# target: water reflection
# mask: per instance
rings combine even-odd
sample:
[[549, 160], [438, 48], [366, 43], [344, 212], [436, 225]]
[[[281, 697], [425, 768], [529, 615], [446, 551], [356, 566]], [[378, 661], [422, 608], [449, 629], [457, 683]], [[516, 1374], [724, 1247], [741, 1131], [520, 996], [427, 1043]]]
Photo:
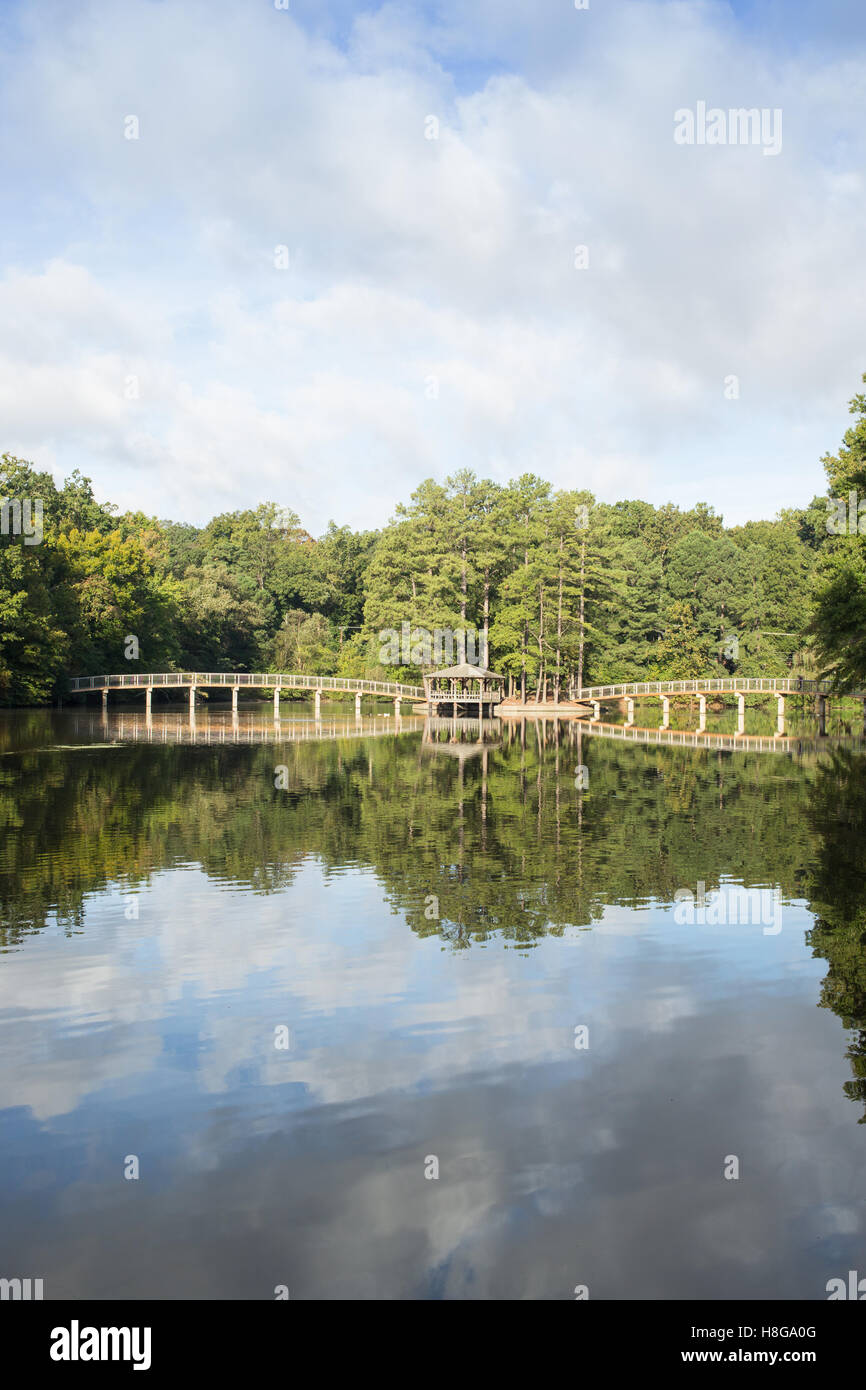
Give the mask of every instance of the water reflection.
[[[186, 716], [115, 713], [7, 718], [0, 769], [2, 930], [0, 934], [0, 1273], [44, 1276], [47, 1297], [265, 1297], [286, 1282], [293, 1298], [569, 1298], [579, 1282], [595, 1297], [823, 1297], [826, 1280], [862, 1264], [863, 1172], [866, 1017], [863, 757], [854, 745], [804, 740], [772, 751], [614, 742], [571, 725], [402, 720], [280, 719], [242, 711], [234, 729], [231, 716]], [[756, 923], [709, 929], [676, 925], [673, 895], [701, 882], [709, 895], [733, 884], [780, 891], [783, 929], [771, 938]], [[127, 1155], [140, 1156], [141, 1180], [123, 1180]], [[722, 1177], [729, 1154], [741, 1157], [741, 1181]], [[424, 1178], [429, 1155], [439, 1158], [439, 1179]], [[848, 1082], [842, 1028], [850, 1030]]]

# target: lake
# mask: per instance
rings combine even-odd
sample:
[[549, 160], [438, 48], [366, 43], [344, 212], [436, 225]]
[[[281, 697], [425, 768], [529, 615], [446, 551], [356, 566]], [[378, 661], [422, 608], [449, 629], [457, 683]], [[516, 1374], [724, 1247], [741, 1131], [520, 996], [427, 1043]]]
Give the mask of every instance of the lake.
[[354, 718], [344, 705], [315, 726], [305, 706], [291, 705], [277, 730], [260, 704], [239, 715], [156, 713], [149, 728], [141, 711], [7, 712], [0, 723], [3, 834], [0, 843], [0, 1276], [43, 1278], [45, 1299], [274, 1299], [471, 1299], [825, 1299], [827, 1281], [865, 1267], [866, 1155], [866, 756], [856, 736], [768, 751], [640, 745], [551, 724], [425, 729], [423, 719]]

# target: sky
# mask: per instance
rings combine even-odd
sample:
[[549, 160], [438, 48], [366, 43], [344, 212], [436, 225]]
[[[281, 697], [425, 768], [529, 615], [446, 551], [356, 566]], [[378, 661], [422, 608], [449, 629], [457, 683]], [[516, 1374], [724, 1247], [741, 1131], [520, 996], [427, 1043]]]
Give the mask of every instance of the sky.
[[[860, 0], [732, 0], [587, 0], [466, 0], [365, 6], [345, 0], [46, 0], [36, 4], [0, 0], [0, 323], [0, 447], [62, 478], [77, 467], [119, 507], [202, 525], [212, 514], [272, 500], [295, 511], [314, 536], [329, 524], [381, 527], [421, 481], [467, 467], [501, 482], [531, 471], [564, 488], [590, 488], [599, 499], [712, 504], [730, 524], [773, 515], [827, 490], [820, 457], [838, 447], [866, 366], [863, 258], [866, 224], [866, 13]], [[678, 143], [675, 112], [697, 112], [755, 107], [780, 124], [781, 143]]]

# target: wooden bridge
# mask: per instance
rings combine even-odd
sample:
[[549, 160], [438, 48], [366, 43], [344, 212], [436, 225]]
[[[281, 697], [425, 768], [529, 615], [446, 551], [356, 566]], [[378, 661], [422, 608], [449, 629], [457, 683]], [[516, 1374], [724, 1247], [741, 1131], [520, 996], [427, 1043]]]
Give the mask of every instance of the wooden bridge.
[[[777, 738], [785, 734], [785, 704], [787, 697], [815, 698], [820, 729], [824, 732], [828, 700], [833, 693], [829, 682], [790, 677], [732, 677], [722, 678], [627, 683], [582, 687], [571, 701], [521, 704], [505, 699], [496, 709], [498, 718], [519, 717], [586, 718], [591, 725], [601, 722], [601, 705], [612, 702], [625, 704], [625, 729], [634, 728], [635, 700], [652, 696], [661, 700], [661, 731], [669, 729], [671, 697], [690, 696], [698, 701], [698, 734], [706, 730], [707, 698], [733, 696], [738, 702], [738, 736], [745, 733], [745, 701], [747, 695], [768, 695], [777, 700]], [[425, 689], [415, 685], [357, 678], [286, 673], [190, 672], [159, 673], [127, 673], [77, 677], [70, 679], [70, 694], [101, 693], [103, 710], [107, 709], [109, 692], [144, 691], [146, 712], [151, 712], [153, 690], [188, 690], [190, 709], [194, 708], [198, 690], [230, 690], [233, 710], [236, 714], [240, 690], [273, 690], [274, 715], [278, 720], [281, 691], [305, 691], [313, 696], [316, 721], [321, 717], [321, 694], [354, 694], [356, 719], [360, 719], [362, 696], [393, 700], [395, 715], [401, 715], [401, 702], [411, 702], [425, 710]], [[862, 701], [866, 719], [866, 690], [846, 697]]]
[[163, 673], [131, 673], [78, 677], [70, 679], [70, 693], [85, 694], [95, 691], [101, 692], [103, 709], [107, 708], [109, 691], [144, 690], [146, 712], [151, 713], [153, 689], [166, 690], [188, 689], [190, 708], [194, 708], [197, 691], [205, 689], [231, 690], [233, 714], [237, 712], [240, 689], [273, 689], [275, 717], [279, 717], [280, 692], [284, 690], [299, 690], [313, 693], [316, 719], [320, 718], [321, 693], [354, 693], [356, 719], [361, 717], [362, 695], [393, 699], [395, 714], [399, 716], [401, 701], [424, 702], [424, 691], [422, 687], [394, 682], [384, 682], [356, 678], [279, 673], [193, 672], [167, 672]]
[[[535, 716], [584, 718], [589, 715], [589, 724], [598, 724], [601, 719], [601, 704], [608, 702], [625, 703], [626, 712], [625, 729], [634, 727], [634, 703], [637, 698], [656, 697], [661, 700], [661, 731], [669, 729], [671, 697], [689, 696], [698, 700], [698, 734], [706, 730], [707, 697], [735, 696], [738, 703], [738, 735], [743, 736], [745, 728], [745, 701], [747, 694], [775, 696], [777, 703], [777, 737], [785, 733], [785, 702], [788, 697], [812, 698], [816, 701], [820, 731], [824, 733], [828, 700], [833, 693], [830, 682], [791, 677], [730, 677], [669, 681], [625, 683], [580, 688], [572, 701], [522, 705], [509, 701], [503, 702], [496, 711], [499, 717], [531, 715]], [[845, 697], [862, 701], [866, 720], [866, 691], [851, 694]]]

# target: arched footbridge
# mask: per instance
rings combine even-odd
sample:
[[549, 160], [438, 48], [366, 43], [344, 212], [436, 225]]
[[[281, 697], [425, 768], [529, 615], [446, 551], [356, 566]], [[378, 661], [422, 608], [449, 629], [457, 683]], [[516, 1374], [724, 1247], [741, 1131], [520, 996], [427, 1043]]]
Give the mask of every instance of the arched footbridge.
[[[669, 729], [671, 698], [688, 696], [698, 700], [698, 733], [706, 729], [707, 698], [730, 696], [738, 701], [738, 733], [744, 733], [746, 696], [764, 694], [777, 699], [777, 733], [782, 736], [785, 726], [785, 704], [788, 697], [815, 698], [820, 724], [824, 725], [828, 700], [834, 692], [829, 682], [791, 677], [730, 677], [668, 681], [624, 683], [583, 687], [569, 701], [521, 704], [513, 699], [504, 700], [496, 711], [501, 717], [531, 715], [587, 719], [592, 724], [601, 722], [601, 707], [608, 703], [625, 703], [625, 728], [633, 728], [635, 700], [656, 697], [661, 701], [661, 730]], [[232, 707], [236, 712], [240, 690], [273, 690], [274, 714], [278, 715], [281, 691], [300, 691], [312, 694], [318, 719], [322, 694], [354, 694], [356, 717], [360, 717], [363, 696], [392, 700], [398, 716], [402, 702], [425, 703], [424, 688], [404, 683], [342, 677], [276, 672], [267, 673], [211, 672], [168, 672], [164, 673], [125, 673], [74, 677], [69, 682], [70, 693], [80, 695], [99, 691], [105, 710], [110, 692], [144, 691], [147, 712], [151, 711], [153, 690], [188, 690], [190, 707], [194, 708], [197, 691], [222, 689], [231, 693]], [[862, 701], [866, 718], [866, 689], [847, 696]]]
[[[785, 704], [788, 697], [812, 698], [817, 702], [818, 716], [822, 731], [826, 720], [827, 703], [833, 692], [830, 682], [793, 677], [730, 677], [724, 678], [628, 683], [580, 688], [574, 704], [582, 704], [591, 724], [601, 721], [601, 705], [607, 702], [625, 702], [626, 712], [625, 728], [634, 727], [634, 701], [640, 698], [657, 697], [661, 702], [661, 730], [667, 730], [669, 726], [671, 697], [689, 696], [698, 700], [698, 733], [705, 732], [706, 726], [707, 698], [728, 696], [736, 697], [738, 705], [738, 734], [744, 734], [746, 696], [763, 694], [777, 699], [777, 734], [783, 736], [785, 728]], [[863, 702], [864, 719], [866, 717], [866, 691], [859, 691], [846, 696]]]
[[69, 682], [70, 694], [101, 692], [103, 708], [107, 708], [109, 691], [144, 691], [147, 711], [151, 710], [153, 690], [189, 690], [190, 708], [194, 707], [197, 691], [214, 689], [231, 691], [233, 712], [237, 710], [240, 690], [273, 690], [274, 712], [278, 714], [281, 691], [304, 691], [314, 695], [315, 715], [319, 719], [321, 695], [331, 693], [354, 694], [357, 717], [361, 712], [361, 700], [364, 695], [394, 700], [395, 713], [399, 714], [401, 701], [423, 702], [425, 697], [423, 687], [400, 683], [369, 680], [351, 677], [340, 677], [285, 673], [187, 672], [168, 672], [164, 673], [127, 673], [74, 677]]

